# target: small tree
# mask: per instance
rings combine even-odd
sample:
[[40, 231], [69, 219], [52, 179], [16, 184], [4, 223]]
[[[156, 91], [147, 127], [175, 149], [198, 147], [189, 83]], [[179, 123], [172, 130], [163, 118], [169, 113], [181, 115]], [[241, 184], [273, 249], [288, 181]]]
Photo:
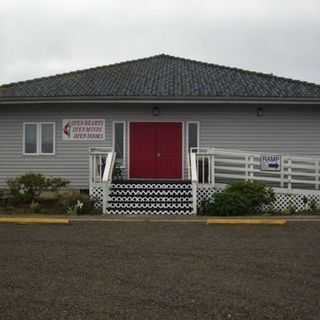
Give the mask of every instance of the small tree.
[[55, 192], [65, 187], [69, 184], [69, 181], [61, 178], [52, 178], [46, 177], [40, 174], [29, 173], [7, 181], [9, 191], [15, 203], [27, 204], [31, 204], [33, 202], [39, 202], [40, 195], [44, 192], [49, 191]]

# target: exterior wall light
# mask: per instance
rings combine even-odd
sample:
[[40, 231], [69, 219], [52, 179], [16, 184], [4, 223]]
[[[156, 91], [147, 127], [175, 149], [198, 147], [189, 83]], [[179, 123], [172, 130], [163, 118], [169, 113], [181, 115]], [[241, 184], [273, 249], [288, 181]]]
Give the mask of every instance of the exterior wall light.
[[160, 114], [160, 108], [157, 106], [156, 106], [152, 108], [152, 115], [155, 116], [159, 116]]
[[264, 114], [264, 109], [262, 107], [258, 107], [256, 111], [257, 112], [257, 116], [260, 117], [262, 117]]

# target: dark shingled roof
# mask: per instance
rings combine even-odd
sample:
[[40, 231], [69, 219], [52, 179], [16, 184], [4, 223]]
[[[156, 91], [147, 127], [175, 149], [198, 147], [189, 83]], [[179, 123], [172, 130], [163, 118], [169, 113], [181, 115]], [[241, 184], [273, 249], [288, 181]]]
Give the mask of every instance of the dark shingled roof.
[[47, 77], [0, 86], [0, 98], [19, 98], [79, 97], [140, 98], [275, 98], [320, 98], [320, 85], [259, 73], [228, 67], [185, 59], [162, 54], [151, 57], [104, 66]]

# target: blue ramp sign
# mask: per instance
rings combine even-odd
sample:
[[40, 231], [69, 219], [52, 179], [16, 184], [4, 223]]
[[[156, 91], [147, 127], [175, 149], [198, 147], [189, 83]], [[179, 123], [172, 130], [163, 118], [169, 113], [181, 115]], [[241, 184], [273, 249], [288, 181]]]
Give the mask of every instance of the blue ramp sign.
[[261, 156], [261, 170], [264, 171], [280, 171], [281, 169], [281, 156], [279, 155], [269, 154], [265, 154]]

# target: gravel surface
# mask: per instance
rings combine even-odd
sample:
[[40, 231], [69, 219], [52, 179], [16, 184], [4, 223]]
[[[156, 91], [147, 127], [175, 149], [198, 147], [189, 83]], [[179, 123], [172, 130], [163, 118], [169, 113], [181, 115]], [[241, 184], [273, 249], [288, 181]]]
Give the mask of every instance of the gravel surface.
[[87, 320], [100, 319], [201, 319], [271, 319], [300, 320], [320, 319], [320, 223], [298, 222], [283, 226], [209, 226], [197, 224], [125, 223], [75, 223], [69, 226], [18, 225], [0, 225], [0, 319], [29, 320], [46, 319], [83, 319]]

